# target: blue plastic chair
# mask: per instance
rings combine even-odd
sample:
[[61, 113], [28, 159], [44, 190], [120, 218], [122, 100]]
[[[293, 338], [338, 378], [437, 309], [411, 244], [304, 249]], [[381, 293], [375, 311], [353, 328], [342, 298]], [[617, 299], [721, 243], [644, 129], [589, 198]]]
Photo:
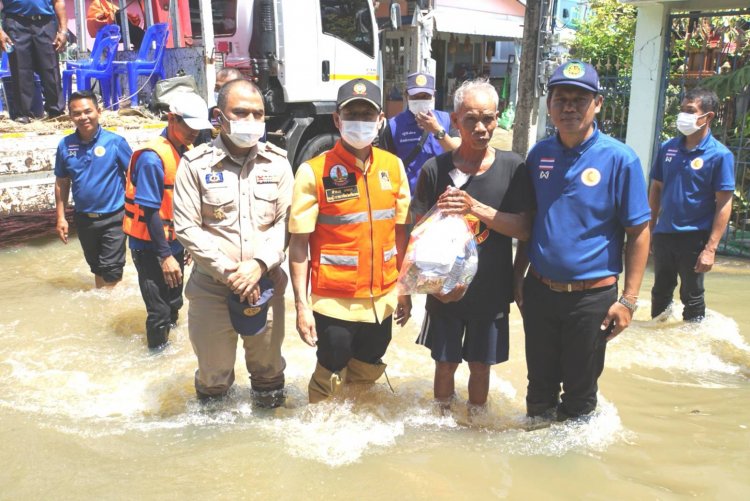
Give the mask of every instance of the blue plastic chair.
[[102, 99], [105, 107], [110, 107], [111, 97], [113, 72], [113, 64], [121, 38], [119, 26], [115, 25], [108, 25], [101, 28], [98, 33], [89, 59], [67, 63], [66, 68], [62, 73], [62, 83], [64, 99], [68, 102], [72, 89], [72, 77], [75, 73], [78, 90], [91, 90], [91, 79], [97, 79], [100, 83]]
[[[7, 53], [3, 51], [2, 55], [2, 59], [0, 63], [0, 85], [2, 85], [3, 95], [4, 100], [7, 100], [7, 96], [6, 94], [5, 87], [2, 80], [4, 78], [10, 77], [11, 73], [9, 67], [9, 62]], [[4, 111], [3, 110], [3, 100], [0, 100], [0, 112]]]
[[159, 23], [151, 26], [146, 30], [140, 49], [134, 61], [114, 61], [116, 104], [112, 107], [116, 109], [122, 92], [119, 75], [127, 75], [128, 81], [128, 90], [131, 101], [131, 106], [139, 105], [138, 96], [138, 82], [139, 76], [147, 76], [153, 88], [158, 80], [166, 78], [163, 62], [164, 52], [169, 32], [168, 23]]

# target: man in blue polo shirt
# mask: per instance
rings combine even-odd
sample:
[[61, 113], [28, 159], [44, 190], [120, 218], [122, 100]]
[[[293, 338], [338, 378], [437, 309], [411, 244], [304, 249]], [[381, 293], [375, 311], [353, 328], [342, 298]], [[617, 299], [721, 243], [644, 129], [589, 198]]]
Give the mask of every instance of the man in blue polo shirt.
[[453, 151], [460, 143], [460, 138], [451, 137], [448, 132], [451, 124], [449, 113], [434, 109], [435, 80], [433, 76], [425, 73], [415, 73], [408, 76], [405, 94], [407, 109], [388, 120], [382, 139], [381, 147], [401, 158], [408, 176], [411, 193], [415, 192], [420, 170], [425, 161], [446, 151]]
[[716, 249], [730, 219], [733, 192], [735, 187], [734, 160], [732, 153], [711, 135], [710, 125], [716, 114], [719, 102], [716, 94], [708, 89], [696, 88], [687, 92], [681, 104], [676, 126], [683, 136], [670, 139], [662, 145], [653, 164], [649, 197], [652, 213], [653, 248], [655, 280], [652, 290], [651, 316], [656, 317], [666, 310], [671, 303], [678, 276], [680, 277], [680, 298], [683, 305], [682, 317], [686, 321], [700, 321], [705, 315], [704, 286], [704, 273], [710, 271], [714, 263]]
[[125, 174], [132, 151], [125, 139], [117, 134], [102, 129], [99, 124], [100, 111], [95, 95], [90, 91], [80, 91], [72, 94], [69, 101], [70, 118], [76, 126], [76, 131], [61, 140], [57, 149], [55, 164], [55, 193], [57, 220], [56, 228], [59, 238], [67, 245], [69, 227], [65, 212], [71, 187], [75, 206], [75, 221], [80, 242], [87, 262], [95, 278], [95, 287], [114, 286], [121, 280], [125, 263], [125, 236], [122, 229]]
[[[599, 131], [594, 118], [602, 106], [598, 75], [590, 64], [570, 60], [558, 68], [549, 80], [548, 109], [557, 134], [538, 143], [529, 153], [526, 164], [535, 191], [537, 208], [528, 248], [520, 243], [516, 261], [516, 298], [523, 313], [528, 374], [527, 411], [528, 416], [556, 417], [560, 421], [591, 413], [597, 405], [597, 381], [604, 367], [606, 342], [621, 333], [631, 322], [648, 256], [650, 214], [644, 177], [639, 159], [630, 148]], [[618, 276], [623, 270], [623, 245], [625, 249], [625, 274], [622, 294], [618, 300]], [[521, 280], [530, 260], [529, 273]]]
[[146, 333], [148, 348], [157, 348], [167, 343], [169, 332], [176, 322], [182, 305], [183, 275], [186, 256], [183, 247], [176, 238], [174, 226], [174, 185], [178, 166], [182, 156], [196, 139], [200, 131], [212, 127], [206, 116], [207, 104], [199, 95], [191, 93], [185, 93], [171, 103], [167, 128], [158, 136], [133, 154], [126, 177], [124, 232], [129, 235], [129, 245], [138, 276], [140, 290], [147, 310]]

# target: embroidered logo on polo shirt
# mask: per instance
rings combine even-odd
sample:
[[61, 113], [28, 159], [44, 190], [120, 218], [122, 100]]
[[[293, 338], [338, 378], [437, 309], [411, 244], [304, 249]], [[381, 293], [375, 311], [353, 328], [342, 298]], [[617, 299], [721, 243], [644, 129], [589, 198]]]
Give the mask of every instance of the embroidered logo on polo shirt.
[[595, 186], [600, 182], [601, 178], [601, 173], [595, 168], [591, 167], [586, 169], [585, 169], [581, 176], [581, 181], [587, 186], [591, 187]]
[[704, 164], [703, 160], [701, 157], [697, 157], [690, 162], [690, 167], [694, 170], [698, 170], [702, 168]]
[[554, 166], [555, 158], [541, 158], [539, 166], [540, 173], [539, 174], [539, 179], [549, 179], [550, 171], [554, 170]]
[[668, 149], [665, 155], [665, 163], [671, 163], [672, 159], [677, 155], [678, 151], [677, 149]]
[[98, 157], [102, 157], [106, 153], [106, 149], [102, 146], [100, 145], [94, 148], [94, 154]]

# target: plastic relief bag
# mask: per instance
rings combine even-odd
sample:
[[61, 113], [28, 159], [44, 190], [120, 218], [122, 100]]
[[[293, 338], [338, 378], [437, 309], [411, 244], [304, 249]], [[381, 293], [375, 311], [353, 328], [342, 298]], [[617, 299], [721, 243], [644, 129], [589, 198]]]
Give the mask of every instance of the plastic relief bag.
[[462, 215], [446, 215], [435, 205], [412, 231], [398, 280], [397, 287], [399, 294], [410, 294], [419, 293], [423, 294], [448, 293], [457, 285], [469, 285], [473, 279], [477, 269], [478, 255], [473, 232]]

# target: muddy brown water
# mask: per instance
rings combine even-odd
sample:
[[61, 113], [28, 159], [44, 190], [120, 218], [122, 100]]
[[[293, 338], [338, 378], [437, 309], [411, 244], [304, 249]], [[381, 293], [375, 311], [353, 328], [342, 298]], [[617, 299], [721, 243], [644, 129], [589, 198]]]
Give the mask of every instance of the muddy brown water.
[[[528, 432], [524, 416], [525, 371], [522, 327], [516, 309], [511, 314], [511, 360], [493, 368], [490, 413], [470, 423], [465, 416], [467, 369], [463, 365], [456, 374], [460, 400], [451, 415], [441, 416], [430, 406], [432, 366], [427, 350], [413, 344], [422, 318], [418, 299], [414, 317], [404, 329], [396, 328], [386, 360], [394, 394], [384, 384], [355, 401], [307, 406], [306, 385], [315, 362], [314, 351], [303, 344], [294, 331], [293, 305], [288, 298], [288, 330], [283, 352], [287, 360], [288, 401], [285, 407], [271, 411], [253, 408], [245, 369], [238, 357], [236, 386], [227, 401], [204, 407], [195, 402], [192, 385], [195, 362], [184, 321], [175, 331], [170, 346], [159, 354], [148, 353], [142, 333], [145, 316], [132, 263], [128, 263], [123, 284], [114, 291], [96, 291], [76, 239], [67, 246], [48, 238], [0, 250], [0, 448], [0, 499], [381, 499], [558, 498], [673, 499], [692, 497], [715, 499], [748, 499], [750, 495], [750, 297], [748, 262], [724, 261], [707, 279], [710, 314], [702, 325], [684, 325], [678, 312], [661, 323], [648, 320], [647, 303], [637, 314], [635, 324], [609, 346], [605, 372], [600, 381], [600, 408], [587, 423], [557, 425]], [[650, 269], [641, 294], [652, 286]]]

